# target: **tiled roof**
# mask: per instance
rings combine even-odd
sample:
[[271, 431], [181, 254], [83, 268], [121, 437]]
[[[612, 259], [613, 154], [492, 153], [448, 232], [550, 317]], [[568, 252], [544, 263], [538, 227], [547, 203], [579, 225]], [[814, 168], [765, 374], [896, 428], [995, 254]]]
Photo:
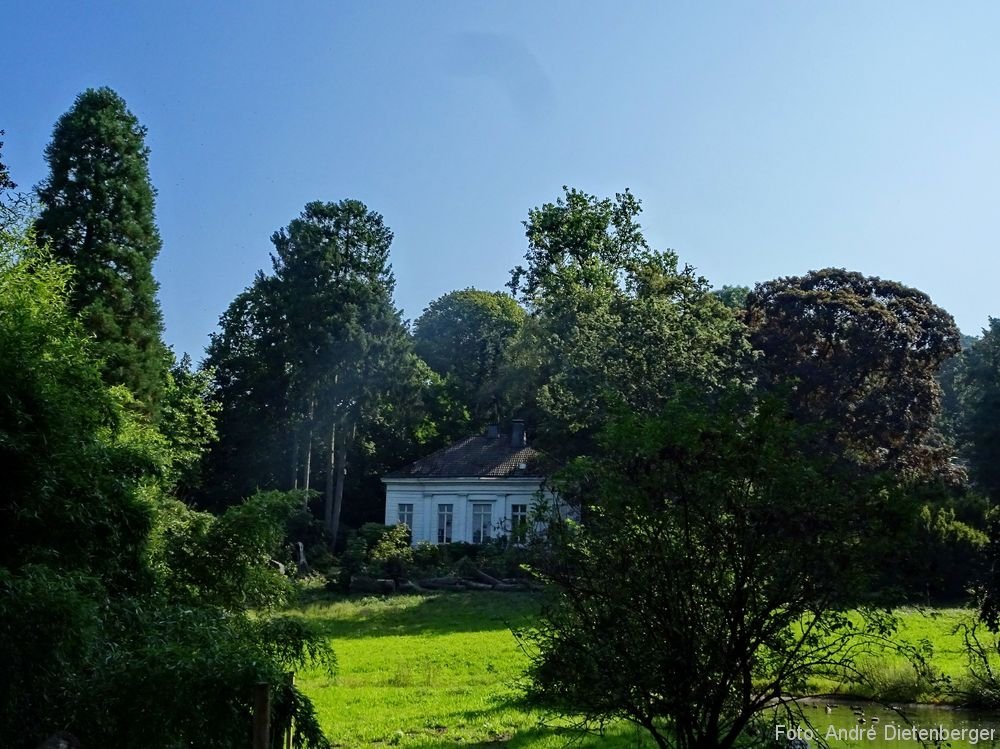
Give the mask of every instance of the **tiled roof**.
[[543, 466], [545, 455], [539, 451], [529, 446], [513, 447], [509, 435], [496, 437], [478, 435], [468, 437], [388, 474], [385, 478], [485, 478], [544, 477]]

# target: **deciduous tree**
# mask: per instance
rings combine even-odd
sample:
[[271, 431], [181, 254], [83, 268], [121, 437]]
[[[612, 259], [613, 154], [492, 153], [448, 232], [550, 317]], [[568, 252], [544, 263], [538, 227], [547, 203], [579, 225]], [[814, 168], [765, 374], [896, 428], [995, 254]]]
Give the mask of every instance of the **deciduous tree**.
[[740, 378], [746, 349], [743, 327], [690, 266], [680, 267], [675, 252], [650, 249], [637, 222], [641, 203], [628, 192], [604, 200], [567, 188], [563, 198], [530, 211], [525, 225], [528, 242], [526, 265], [514, 269], [510, 286], [527, 308], [529, 317], [509, 357], [511, 362], [504, 375], [509, 387], [520, 389], [521, 405], [539, 425], [543, 441], [550, 450], [571, 455], [589, 450], [591, 438], [612, 414], [623, 408], [654, 414], [667, 399], [687, 385], [710, 391]]
[[951, 424], [972, 478], [977, 487], [995, 502], [1000, 501], [1000, 319], [990, 318], [988, 327], [983, 330], [980, 338], [973, 340], [958, 359], [950, 375], [950, 406]]
[[537, 629], [521, 634], [534, 658], [530, 673], [534, 697], [565, 715], [581, 715], [590, 729], [620, 717], [643, 727], [661, 747], [677, 749], [725, 749], [764, 735], [770, 709], [799, 711], [785, 696], [805, 688], [807, 678], [857, 673], [856, 659], [891, 630], [891, 621], [876, 610], [864, 609], [862, 623], [848, 616], [868, 578], [903, 526], [902, 494], [884, 477], [863, 476], [835, 456], [818, 456], [812, 449], [812, 436], [774, 400], [748, 404], [745, 393], [708, 400], [698, 391], [668, 400], [656, 415], [633, 414], [611, 421], [602, 433], [597, 457], [575, 460], [553, 483], [564, 499], [585, 509], [586, 524], [555, 523], [550, 530], [551, 553], [538, 564], [556, 594]]
[[0, 232], [0, 376], [5, 386], [0, 405], [0, 463], [5, 469], [0, 502], [0, 731], [5, 747], [32, 749], [54, 730], [68, 730], [89, 747], [170, 749], [179, 745], [240, 749], [246, 745], [252, 685], [264, 681], [274, 688], [276, 708], [294, 716], [305, 747], [328, 747], [308, 700], [285, 680], [288, 668], [315, 662], [330, 666], [330, 650], [302, 623], [275, 616], [268, 609], [280, 599], [283, 580], [267, 563], [279, 550], [285, 518], [302, 502], [298, 496], [258, 497], [216, 520], [193, 512], [168, 496], [175, 471], [188, 465], [201, 444], [199, 427], [166, 416], [177, 431], [165, 437], [136, 409], [134, 397], [124, 386], [105, 387], [92, 341], [69, 306], [72, 268], [52, 260], [29, 233]]
[[511, 343], [523, 324], [525, 312], [510, 295], [499, 292], [488, 292], [469, 288], [446, 294], [432, 302], [415, 322], [413, 335], [416, 352], [433, 370], [446, 379], [477, 421], [481, 422], [496, 417], [494, 406], [502, 394], [496, 391], [500, 366]]
[[792, 410], [803, 422], [827, 424], [825, 449], [840, 451], [859, 465], [875, 470], [892, 469], [926, 476], [947, 469], [951, 453], [934, 429], [941, 399], [937, 375], [942, 364], [959, 351], [959, 334], [951, 315], [932, 303], [925, 293], [894, 282], [833, 268], [758, 284], [747, 299], [747, 321], [753, 346], [758, 352], [756, 373], [758, 386], [766, 391], [788, 391]]

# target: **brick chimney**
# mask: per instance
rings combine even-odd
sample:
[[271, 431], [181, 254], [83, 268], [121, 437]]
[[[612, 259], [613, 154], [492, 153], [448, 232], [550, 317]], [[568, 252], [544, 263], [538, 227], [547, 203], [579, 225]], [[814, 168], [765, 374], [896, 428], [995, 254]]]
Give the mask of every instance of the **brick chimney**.
[[523, 419], [514, 419], [511, 423], [511, 446], [515, 448], [520, 448], [526, 446], [526, 439], [524, 423]]

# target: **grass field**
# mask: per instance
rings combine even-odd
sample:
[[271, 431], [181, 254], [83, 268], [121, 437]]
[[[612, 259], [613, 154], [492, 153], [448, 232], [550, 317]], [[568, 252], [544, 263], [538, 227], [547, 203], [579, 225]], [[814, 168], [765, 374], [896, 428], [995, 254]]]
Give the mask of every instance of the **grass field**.
[[[475, 593], [350, 599], [309, 604], [300, 609], [302, 615], [319, 623], [331, 638], [340, 665], [334, 679], [315, 673], [300, 674], [296, 679], [315, 703], [322, 725], [335, 744], [345, 747], [383, 745], [430, 748], [455, 746], [564, 747], [570, 737], [559, 725], [521, 703], [519, 684], [526, 662], [510, 630], [532, 623], [539, 608], [538, 598], [529, 594], [479, 592]], [[627, 747], [648, 746], [634, 728], [623, 725], [613, 728], [606, 737], [584, 737], [577, 747]]]
[[[333, 679], [317, 673], [299, 673], [298, 682], [314, 701], [325, 731], [337, 745], [347, 747], [381, 745], [430, 748], [461, 746], [562, 748], [575, 735], [521, 701], [519, 685], [527, 659], [519, 650], [511, 630], [530, 625], [539, 610], [538, 598], [529, 594], [478, 592], [474, 593], [322, 600], [303, 605], [298, 612], [321, 626], [331, 640], [339, 661], [338, 673]], [[927, 639], [935, 647], [934, 666], [957, 678], [965, 669], [960, 640], [953, 628], [968, 612], [953, 609], [937, 611], [902, 610], [900, 637], [915, 644]], [[639, 732], [627, 724], [613, 726], [605, 737], [583, 736], [574, 747], [649, 747]], [[873, 660], [872, 668], [890, 680], [905, 680], [908, 667], [900, 657], [882, 653]], [[831, 691], [833, 685], [821, 682], [811, 685], [818, 694]]]
[[[906, 608], [895, 611], [900, 624], [892, 640], [918, 648], [926, 643], [931, 646], [930, 666], [937, 676], [948, 676], [956, 685], [964, 680], [967, 668], [967, 660], [964, 649], [962, 635], [955, 630], [960, 624], [973, 622], [972, 611], [964, 609], [924, 609]], [[812, 694], [840, 693], [844, 696], [879, 699], [890, 703], [911, 702], [949, 702], [948, 696], [942, 692], [940, 686], [919, 680], [915, 670], [905, 656], [885, 649], [859, 661], [866, 672], [868, 684], [837, 684], [816, 678], [808, 685]], [[873, 691], [871, 684], [877, 685]]]

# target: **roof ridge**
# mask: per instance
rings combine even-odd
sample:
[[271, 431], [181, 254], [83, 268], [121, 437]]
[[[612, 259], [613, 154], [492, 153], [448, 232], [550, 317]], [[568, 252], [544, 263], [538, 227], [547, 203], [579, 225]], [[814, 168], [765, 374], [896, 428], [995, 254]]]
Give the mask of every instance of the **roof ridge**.
[[480, 434], [464, 437], [386, 475], [387, 478], [465, 478], [544, 477], [541, 467], [546, 455], [532, 446], [515, 446], [502, 436], [495, 438]]

